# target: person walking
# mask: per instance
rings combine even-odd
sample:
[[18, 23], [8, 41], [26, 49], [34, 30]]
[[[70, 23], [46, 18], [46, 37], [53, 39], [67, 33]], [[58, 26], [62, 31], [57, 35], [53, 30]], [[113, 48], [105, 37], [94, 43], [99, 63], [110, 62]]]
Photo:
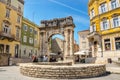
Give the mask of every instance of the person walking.
[[48, 56], [46, 55], [44, 56], [43, 57], [43, 61], [46, 62], [48, 61]]

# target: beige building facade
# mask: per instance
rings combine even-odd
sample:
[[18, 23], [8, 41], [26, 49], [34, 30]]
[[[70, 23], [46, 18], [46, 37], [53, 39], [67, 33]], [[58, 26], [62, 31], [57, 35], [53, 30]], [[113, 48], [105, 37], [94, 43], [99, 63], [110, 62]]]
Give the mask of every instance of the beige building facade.
[[20, 55], [20, 44], [21, 28], [22, 19], [24, 7], [24, 0], [0, 0], [0, 53], [7, 53], [11, 54], [11, 57], [19, 57]]
[[88, 52], [89, 48], [89, 42], [87, 37], [89, 33], [89, 30], [82, 30], [84, 31], [80, 31], [78, 32], [79, 40], [79, 51], [86, 51], [87, 50]]
[[74, 53], [79, 51], [79, 46], [75, 40], [74, 41]]

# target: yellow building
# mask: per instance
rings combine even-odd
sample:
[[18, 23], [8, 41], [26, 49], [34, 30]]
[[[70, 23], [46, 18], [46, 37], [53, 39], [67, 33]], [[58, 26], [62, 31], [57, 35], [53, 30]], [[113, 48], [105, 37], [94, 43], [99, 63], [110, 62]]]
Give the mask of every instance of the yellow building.
[[25, 58], [29, 58], [33, 55], [35, 55], [39, 56], [39, 43], [40, 45], [39, 41], [40, 43], [39, 39], [40, 41], [39, 35], [40, 37], [39, 32], [39, 26], [29, 20], [25, 18], [23, 18], [22, 21], [21, 36], [21, 57], [23, 58], [27, 57]]
[[0, 53], [9, 53], [13, 56], [11, 57], [19, 57], [20, 53], [20, 42], [21, 26], [21, 21], [23, 13], [24, 1], [22, 0], [0, 0]]
[[92, 56], [95, 57], [103, 57], [107, 59], [108, 58], [116, 58], [120, 57], [120, 0], [89, 0], [88, 6], [88, 10], [90, 18], [90, 35], [89, 33], [88, 38], [90, 43], [90, 47], [91, 45], [90, 49], [92, 52]]

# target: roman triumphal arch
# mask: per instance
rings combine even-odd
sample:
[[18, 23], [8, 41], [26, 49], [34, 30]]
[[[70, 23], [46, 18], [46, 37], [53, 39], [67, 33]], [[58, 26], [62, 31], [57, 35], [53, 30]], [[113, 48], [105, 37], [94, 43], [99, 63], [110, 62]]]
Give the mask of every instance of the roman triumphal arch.
[[63, 56], [64, 60], [65, 58], [73, 56], [73, 51], [74, 37], [74, 28], [75, 26], [73, 22], [73, 18], [70, 16], [65, 18], [59, 18], [58, 20], [58, 18], [51, 20], [45, 20], [41, 21], [40, 32], [40, 55], [49, 55], [50, 51], [50, 46], [49, 46], [51, 38], [51, 36], [56, 34], [60, 34], [64, 36], [64, 44], [63, 49], [64, 47]]

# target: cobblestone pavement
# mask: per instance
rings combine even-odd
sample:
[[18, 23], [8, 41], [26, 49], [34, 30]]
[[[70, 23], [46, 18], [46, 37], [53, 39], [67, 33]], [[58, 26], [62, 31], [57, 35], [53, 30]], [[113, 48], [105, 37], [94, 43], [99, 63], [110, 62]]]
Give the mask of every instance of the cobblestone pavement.
[[119, 65], [114, 63], [110, 64], [107, 64], [106, 67], [107, 67], [106, 70], [112, 73], [119, 73], [120, 75], [120, 63]]
[[[21, 73], [20, 75], [19, 66], [9, 66], [7, 67], [0, 67], [0, 80], [54, 80], [52, 79], [48, 79], [34, 78], [23, 76]], [[81, 80], [120, 80], [120, 74], [111, 74], [104, 76], [100, 77], [90, 78], [82, 79], [78, 79]], [[77, 79], [71, 79], [74, 80], [79, 80]]]

